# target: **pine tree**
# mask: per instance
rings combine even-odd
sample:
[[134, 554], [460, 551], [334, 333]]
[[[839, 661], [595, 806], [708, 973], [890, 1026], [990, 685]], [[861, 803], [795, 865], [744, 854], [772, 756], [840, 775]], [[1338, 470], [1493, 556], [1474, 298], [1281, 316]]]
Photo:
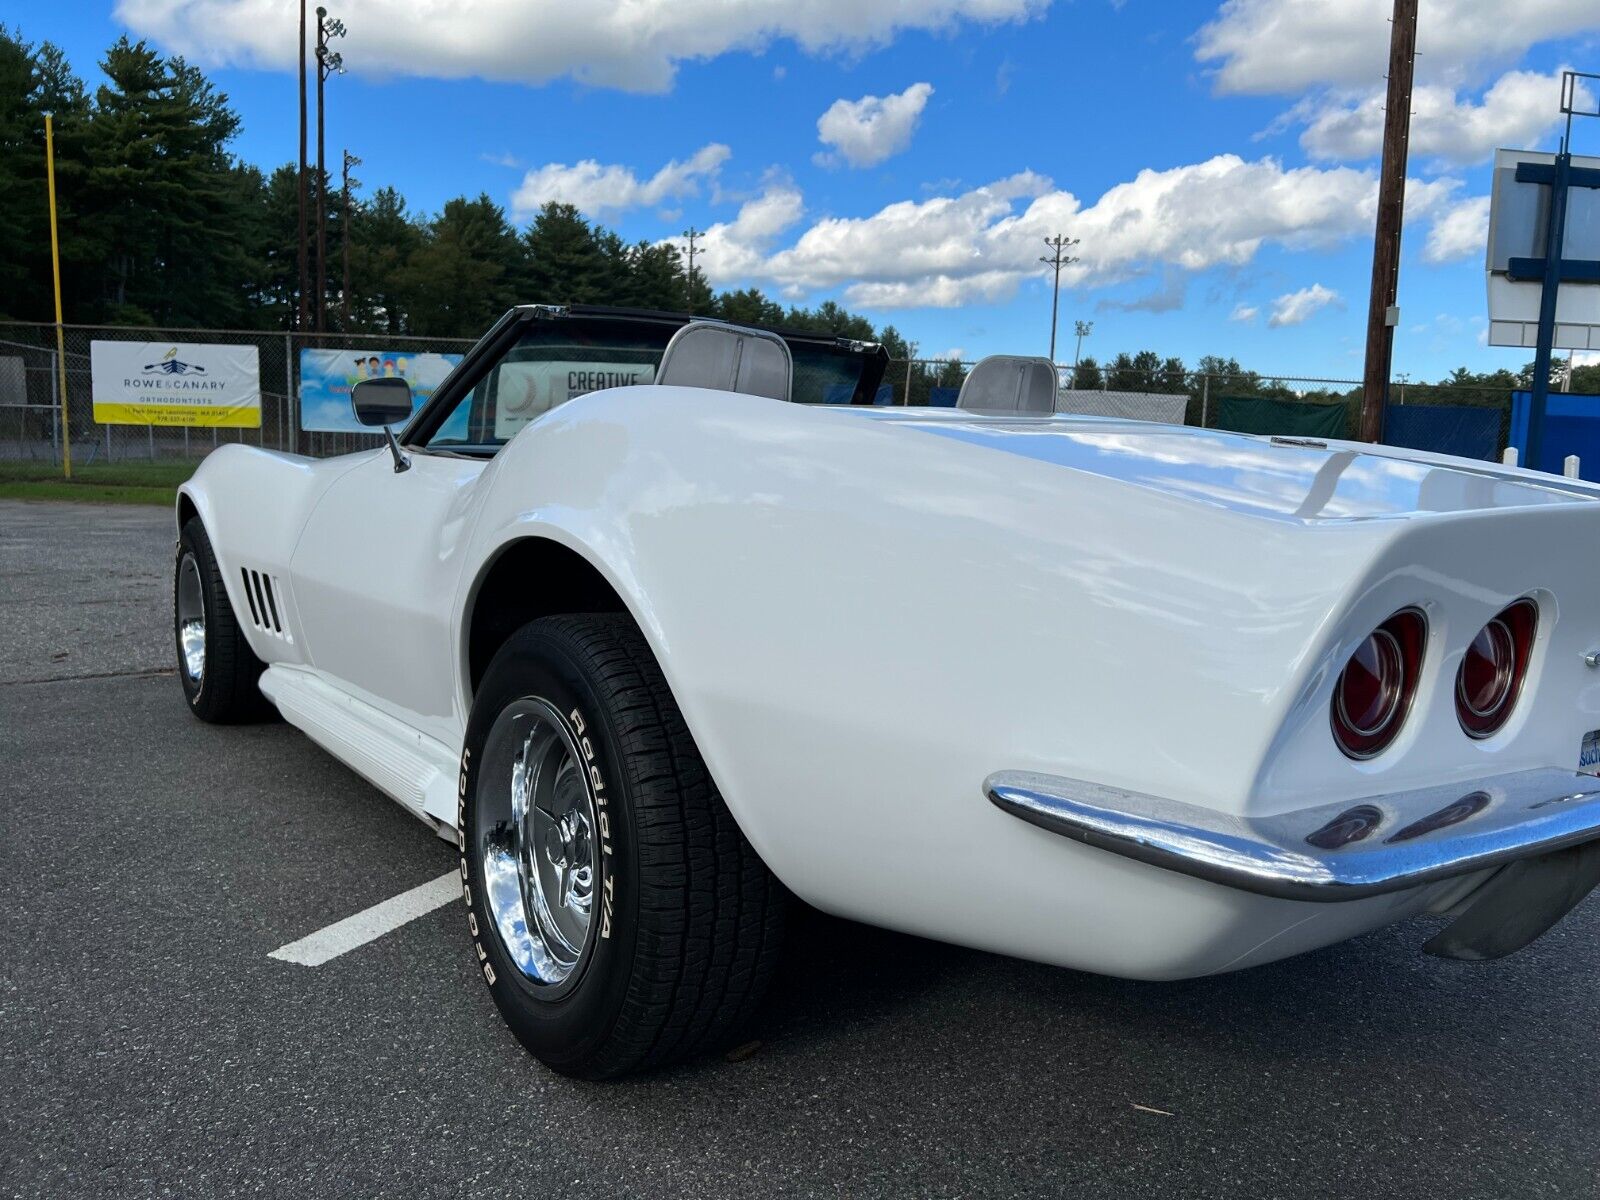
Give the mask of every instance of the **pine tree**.
[[36, 242], [45, 198], [33, 189], [25, 161], [31, 153], [42, 153], [42, 145], [33, 145], [33, 101], [39, 83], [34, 48], [0, 25], [0, 314], [13, 317], [43, 316], [34, 309], [28, 248]]
[[778, 327], [784, 324], [785, 313], [782, 306], [772, 301], [756, 288], [748, 287], [737, 291], [723, 292], [716, 299], [711, 311], [716, 317], [730, 322], [769, 327]]
[[683, 311], [686, 302], [685, 283], [682, 257], [677, 247], [669, 243], [652, 244], [642, 241], [634, 246], [629, 256], [630, 282], [628, 303], [633, 306], [670, 311]]
[[524, 302], [551, 304], [590, 303], [615, 303], [608, 293], [614, 286], [614, 260], [574, 205], [552, 202], [545, 204], [523, 236], [521, 245], [525, 260], [521, 298]]
[[82, 220], [83, 145], [91, 108], [81, 80], [72, 74], [60, 49], [47, 42], [35, 47], [0, 25], [0, 314], [28, 320], [53, 320], [53, 305], [43, 113], [52, 111], [64, 307], [70, 320], [79, 311], [87, 269], [97, 259], [95, 238]]
[[410, 293], [410, 332], [429, 336], [476, 337], [517, 302], [516, 281], [521, 265], [521, 245], [502, 208], [483, 193], [475, 200], [460, 198], [449, 201], [430, 227], [427, 239], [411, 258], [401, 275]]
[[1181, 358], [1169, 357], [1162, 362], [1155, 385], [1149, 390], [1172, 394], [1187, 394], [1190, 390], [1187, 370]]
[[224, 327], [241, 323], [247, 304], [241, 277], [246, 274], [247, 256], [230, 234], [243, 217], [246, 199], [225, 146], [238, 130], [238, 117], [202, 74], [179, 58], [163, 60], [143, 42], [130, 44], [125, 36], [112, 46], [101, 66], [110, 81], [97, 90], [88, 143], [89, 170], [84, 194], [109, 244], [102, 284], [109, 317], [127, 322]]
[[[357, 328], [394, 334], [410, 330], [413, 303], [410, 264], [428, 237], [428, 231], [408, 213], [403, 199], [394, 188], [379, 188], [369, 201], [358, 206], [352, 221], [352, 315]], [[288, 244], [293, 247], [292, 233]]]

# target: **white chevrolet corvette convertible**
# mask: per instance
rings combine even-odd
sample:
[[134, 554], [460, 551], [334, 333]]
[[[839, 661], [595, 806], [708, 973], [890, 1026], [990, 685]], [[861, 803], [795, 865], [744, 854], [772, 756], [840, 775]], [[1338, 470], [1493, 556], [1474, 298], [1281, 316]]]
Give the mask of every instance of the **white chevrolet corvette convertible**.
[[386, 446], [324, 461], [232, 445], [209, 456], [178, 498], [174, 617], [179, 673], [190, 708], [205, 721], [237, 721], [270, 706], [458, 846], [471, 950], [498, 1008], [524, 1045], [557, 1071], [595, 1079], [660, 1065], [727, 1042], [759, 1002], [779, 950], [788, 892], [831, 913], [911, 933], [1089, 971], [1160, 981], [1262, 965], [1423, 912], [1453, 916], [1426, 948], [1456, 958], [1493, 958], [1524, 946], [1573, 908], [1600, 873], [1600, 492], [1574, 481], [1415, 452], [1055, 414], [1055, 373], [1038, 359], [985, 359], [950, 409], [873, 407], [885, 360], [879, 348], [652, 314], [530, 307], [507, 314], [414, 415], [403, 380], [362, 381], [351, 397], [362, 422], [388, 430]]

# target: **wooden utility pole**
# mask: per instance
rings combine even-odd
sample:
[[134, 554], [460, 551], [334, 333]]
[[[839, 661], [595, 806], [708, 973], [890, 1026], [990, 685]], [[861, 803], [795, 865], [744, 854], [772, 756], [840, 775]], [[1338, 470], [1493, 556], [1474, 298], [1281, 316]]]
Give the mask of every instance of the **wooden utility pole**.
[[309, 287], [307, 202], [307, 102], [306, 79], [306, 0], [301, 0], [299, 28], [299, 122], [298, 195], [298, 271], [297, 328], [304, 330], [307, 324], [307, 302]]
[[1390, 322], [1397, 296], [1417, 24], [1418, 0], [1394, 0], [1386, 108], [1369, 309], [1360, 433], [1362, 441], [1380, 441], [1392, 358], [1394, 327]]

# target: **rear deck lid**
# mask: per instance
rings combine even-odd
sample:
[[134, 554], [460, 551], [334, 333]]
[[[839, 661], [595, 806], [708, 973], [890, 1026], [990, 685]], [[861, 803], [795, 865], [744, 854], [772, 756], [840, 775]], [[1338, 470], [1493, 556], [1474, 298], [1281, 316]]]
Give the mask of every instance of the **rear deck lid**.
[[859, 414], [989, 450], [1104, 477], [1249, 514], [1310, 522], [1355, 521], [1425, 514], [1595, 502], [1598, 493], [1588, 485], [1463, 460], [1349, 443], [1261, 437], [1178, 426], [1066, 416], [1036, 418], [991, 416], [953, 411], [862, 409]]

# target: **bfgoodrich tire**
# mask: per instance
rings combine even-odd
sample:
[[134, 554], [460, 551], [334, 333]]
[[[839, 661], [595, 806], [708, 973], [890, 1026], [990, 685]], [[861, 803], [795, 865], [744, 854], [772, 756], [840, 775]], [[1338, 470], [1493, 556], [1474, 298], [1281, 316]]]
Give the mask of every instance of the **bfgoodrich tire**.
[[459, 794], [464, 892], [477, 964], [505, 1021], [526, 1048], [555, 1071], [600, 1080], [660, 1066], [726, 1045], [747, 1021], [763, 995], [779, 950], [786, 894], [741, 834], [712, 781], [648, 646], [625, 615], [595, 614], [540, 619], [514, 634], [491, 662], [475, 698], [464, 746]]
[[206, 530], [197, 516], [185, 523], [178, 538], [173, 590], [174, 634], [178, 674], [188, 706], [195, 716], [210, 723], [232, 723], [262, 718], [268, 710], [257, 683], [264, 667], [248, 646], [232, 608]]

